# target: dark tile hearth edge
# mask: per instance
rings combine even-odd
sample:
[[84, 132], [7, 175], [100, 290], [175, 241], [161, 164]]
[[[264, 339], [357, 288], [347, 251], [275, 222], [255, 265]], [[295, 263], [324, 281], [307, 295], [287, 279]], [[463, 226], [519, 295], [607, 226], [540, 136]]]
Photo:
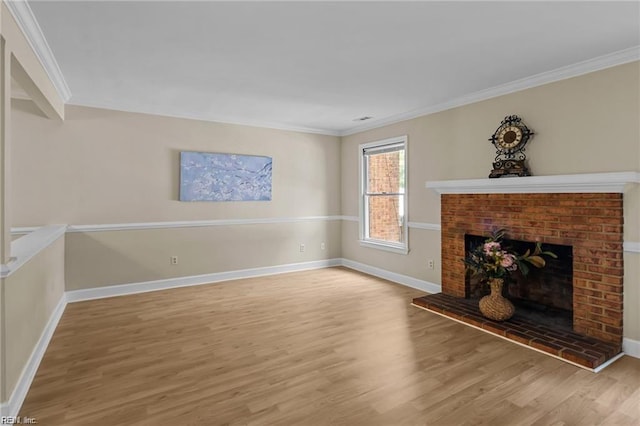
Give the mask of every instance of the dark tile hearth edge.
[[523, 320], [509, 320], [502, 322], [493, 321], [483, 317], [476, 306], [462, 303], [458, 298], [441, 293], [437, 293], [413, 299], [413, 305], [480, 330], [494, 335], [591, 371], [597, 372], [617, 359], [622, 355], [620, 346], [571, 332], [560, 332]]

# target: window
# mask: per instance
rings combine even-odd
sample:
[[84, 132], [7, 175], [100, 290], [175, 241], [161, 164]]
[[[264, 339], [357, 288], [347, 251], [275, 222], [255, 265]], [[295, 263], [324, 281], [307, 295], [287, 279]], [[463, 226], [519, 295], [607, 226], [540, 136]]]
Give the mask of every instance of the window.
[[406, 136], [360, 145], [360, 237], [361, 245], [373, 247], [405, 254], [408, 252], [406, 178]]

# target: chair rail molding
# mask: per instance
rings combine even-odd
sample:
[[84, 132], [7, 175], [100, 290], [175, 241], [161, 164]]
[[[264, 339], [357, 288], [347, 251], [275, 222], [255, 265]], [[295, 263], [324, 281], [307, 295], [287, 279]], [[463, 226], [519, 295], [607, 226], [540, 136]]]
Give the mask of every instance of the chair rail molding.
[[31, 259], [54, 242], [65, 235], [67, 229], [67, 225], [48, 225], [36, 229], [30, 233], [18, 239], [11, 242], [11, 261], [6, 264], [1, 265], [0, 270], [0, 278], [6, 278], [14, 273]]

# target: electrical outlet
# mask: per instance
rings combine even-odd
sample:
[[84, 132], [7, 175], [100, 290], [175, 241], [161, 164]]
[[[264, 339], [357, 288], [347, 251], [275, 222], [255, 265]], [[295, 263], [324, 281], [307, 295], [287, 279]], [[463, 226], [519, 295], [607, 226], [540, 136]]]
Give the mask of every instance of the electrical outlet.
[[324, 242], [323, 241], [320, 245], [320, 249], [323, 250], [325, 250], [326, 247]]
[[305, 252], [305, 246], [304, 244], [300, 244], [299, 249], [299, 250], [301, 253]]
[[177, 265], [178, 263], [178, 256], [171, 256], [170, 260], [172, 265]]
[[435, 265], [435, 263], [433, 259], [428, 259], [427, 261], [427, 265], [428, 269], [434, 269]]

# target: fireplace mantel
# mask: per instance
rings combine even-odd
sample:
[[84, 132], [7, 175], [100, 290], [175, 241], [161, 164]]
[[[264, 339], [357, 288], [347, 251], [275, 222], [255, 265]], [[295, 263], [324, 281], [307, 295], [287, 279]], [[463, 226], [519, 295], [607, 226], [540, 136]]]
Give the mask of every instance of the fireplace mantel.
[[435, 191], [440, 194], [484, 194], [507, 193], [623, 193], [632, 184], [640, 183], [640, 172], [620, 172], [564, 175], [540, 176], [505, 178], [432, 181], [426, 182], [426, 187]]

